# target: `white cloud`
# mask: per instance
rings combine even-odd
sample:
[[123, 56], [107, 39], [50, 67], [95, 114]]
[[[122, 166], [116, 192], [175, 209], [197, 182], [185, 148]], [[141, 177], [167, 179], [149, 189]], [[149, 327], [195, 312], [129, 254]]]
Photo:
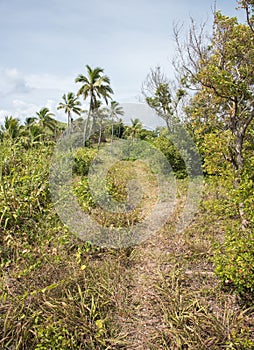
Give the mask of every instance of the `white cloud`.
[[43, 105], [36, 104], [32, 103], [28, 103], [22, 100], [18, 99], [14, 99], [10, 108], [8, 109], [1, 109], [0, 112], [0, 124], [3, 123], [5, 117], [8, 116], [12, 115], [13, 117], [17, 118], [22, 122], [24, 121], [26, 117], [32, 116], [36, 116], [36, 112], [37, 112], [43, 107], [47, 107], [50, 111], [54, 113], [57, 119], [62, 121], [66, 121], [66, 117], [64, 113], [59, 111], [57, 111], [58, 102], [55, 100], [47, 100], [45, 104]]
[[29, 85], [30, 86], [37, 89], [57, 90], [62, 91], [68, 91], [77, 90], [77, 85], [75, 85], [73, 77], [65, 78], [54, 75], [46, 74], [30, 74], [26, 76], [26, 79]]
[[25, 103], [27, 102], [20, 100], [17, 99], [13, 100], [12, 105], [9, 109], [1, 109], [0, 112], [0, 123], [2, 123], [3, 122], [5, 117], [11, 115], [16, 118], [20, 120], [21, 122], [25, 120], [26, 117], [30, 116], [34, 116], [39, 109], [39, 106], [35, 104], [29, 103]]
[[21, 100], [15, 100], [13, 101], [13, 105], [15, 112], [15, 116], [16, 116], [21, 119], [25, 118], [26, 117], [34, 115], [39, 108], [39, 106], [35, 104], [26, 102]]
[[47, 107], [55, 114], [57, 119], [65, 120], [65, 115], [61, 112], [57, 111], [57, 107], [64, 93], [77, 90], [73, 78], [69, 78], [47, 74], [25, 74], [19, 71], [15, 68], [2, 68], [0, 71], [0, 93], [1, 97], [0, 108], [0, 121], [1, 123], [6, 115], [11, 115], [23, 121], [27, 116], [32, 116], [43, 107]]
[[59, 102], [55, 100], [48, 100], [45, 105], [49, 110], [55, 114], [55, 118], [60, 121], [66, 122], [66, 116], [63, 111], [59, 111], [58, 112], [57, 107], [59, 103]]
[[15, 68], [6, 68], [0, 70], [0, 93], [3, 97], [4, 96], [11, 94], [25, 94], [29, 92], [30, 92], [30, 88], [26, 80], [22, 74]]

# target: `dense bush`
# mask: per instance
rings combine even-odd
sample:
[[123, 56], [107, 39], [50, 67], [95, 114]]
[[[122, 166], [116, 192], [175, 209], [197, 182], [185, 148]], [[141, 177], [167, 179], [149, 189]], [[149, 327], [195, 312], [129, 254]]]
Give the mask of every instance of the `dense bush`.
[[7, 143], [1, 145], [1, 162], [2, 172], [0, 197], [1, 227], [8, 228], [15, 226], [19, 226], [29, 221], [38, 220], [43, 212], [47, 211], [50, 201], [50, 197], [47, 180], [48, 176], [51, 153], [52, 148], [41, 145], [35, 148], [24, 150], [21, 146]]
[[153, 143], [165, 156], [167, 159], [174, 172], [176, 177], [180, 179], [185, 178], [187, 175], [186, 165], [180, 153], [170, 140], [168, 137], [162, 135], [155, 139]]
[[[1, 145], [1, 166], [2, 172], [0, 198], [1, 223], [0, 228], [0, 265], [1, 269], [0, 284], [0, 349], [78, 349], [107, 348], [118, 343], [118, 327], [112, 315], [116, 307], [116, 302], [114, 297], [115, 287], [121, 284], [122, 268], [121, 263], [117, 264], [112, 255], [103, 264], [98, 256], [99, 265], [96, 261], [96, 254], [100, 255], [100, 249], [93, 246], [87, 242], [82, 242], [69, 232], [58, 219], [51, 201], [48, 185], [48, 177], [52, 148], [41, 144], [33, 148], [25, 150], [21, 145], [9, 142]], [[80, 200], [87, 201], [85, 196]]]
[[242, 215], [238, 215], [238, 220], [226, 233], [225, 239], [222, 245], [217, 250], [215, 257], [216, 269], [215, 271], [225, 284], [231, 286], [243, 295], [246, 292], [254, 297], [254, 200], [253, 196], [254, 184], [251, 176], [245, 172], [239, 188], [231, 190], [230, 195], [230, 200], [238, 210], [242, 210]]
[[74, 156], [74, 160], [73, 173], [77, 175], [81, 175], [84, 176], [88, 174], [90, 165], [97, 153], [98, 152], [94, 149], [90, 148], [79, 148], [75, 150], [73, 156]]
[[230, 229], [226, 234], [224, 244], [220, 246], [215, 257], [216, 267], [215, 272], [222, 280], [225, 285], [232, 287], [242, 294], [246, 293], [254, 296], [254, 235], [253, 231], [242, 232], [241, 228], [235, 227], [234, 229]]

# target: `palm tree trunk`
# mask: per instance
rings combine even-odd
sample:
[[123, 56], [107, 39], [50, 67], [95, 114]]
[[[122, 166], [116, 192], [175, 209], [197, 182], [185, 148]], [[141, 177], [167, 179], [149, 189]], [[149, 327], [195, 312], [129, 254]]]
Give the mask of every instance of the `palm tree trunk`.
[[[91, 114], [93, 107], [93, 98], [91, 94], [90, 101], [88, 115], [85, 123], [84, 132], [83, 140], [84, 144], [84, 147], [86, 147], [87, 137], [88, 124], [89, 124]], [[88, 138], [90, 137], [91, 129], [89, 132]]]
[[94, 129], [95, 123], [95, 118], [96, 120], [95, 115], [95, 111], [93, 111], [92, 119], [92, 123], [88, 134], [89, 139], [92, 134]]
[[69, 135], [70, 131], [70, 110], [68, 113], [67, 129], [67, 132]]
[[87, 133], [88, 125], [90, 118], [90, 110], [89, 110], [87, 118], [85, 122], [85, 124], [83, 138], [84, 147], [86, 147], [87, 137]]
[[114, 120], [112, 117], [111, 131], [111, 145], [113, 142], [114, 128]]
[[97, 109], [96, 104], [96, 96], [95, 98], [93, 91], [91, 94], [89, 110], [89, 116], [90, 118], [92, 112], [92, 123], [90, 129], [89, 128], [88, 138], [90, 138], [92, 134], [94, 128], [95, 122], [95, 113]]
[[98, 146], [98, 150], [99, 150], [101, 142], [102, 130], [102, 124], [100, 123], [99, 127], [99, 131]]

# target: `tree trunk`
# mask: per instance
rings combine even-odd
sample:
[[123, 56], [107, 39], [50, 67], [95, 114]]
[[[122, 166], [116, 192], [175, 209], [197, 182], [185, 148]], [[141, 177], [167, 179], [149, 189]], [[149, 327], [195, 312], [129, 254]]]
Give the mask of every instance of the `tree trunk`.
[[[83, 137], [84, 143], [84, 147], [86, 147], [87, 137], [88, 124], [89, 124], [91, 113], [93, 110], [93, 97], [91, 94], [90, 101], [90, 102], [88, 114], [85, 124], [84, 131], [84, 139]], [[90, 136], [90, 130], [89, 132], [88, 139]]]
[[237, 166], [237, 171], [241, 177], [244, 166], [243, 149], [243, 145], [244, 135], [241, 133], [237, 133], [236, 137], [235, 138], [235, 145], [236, 157], [235, 162]]
[[97, 145], [98, 149], [99, 150], [101, 142], [102, 130], [102, 125], [100, 122], [99, 128], [99, 132], [98, 143], [98, 147]]
[[112, 117], [111, 131], [111, 145], [113, 143], [113, 139], [114, 129], [114, 120]]
[[70, 110], [68, 113], [67, 129], [67, 133], [70, 134], [70, 117], [71, 119]]
[[[235, 180], [234, 182], [236, 190], [239, 190], [240, 184], [241, 184], [244, 166], [243, 149], [243, 144], [245, 133], [241, 132], [237, 132], [239, 133], [236, 133], [235, 142], [235, 155], [236, 175]], [[246, 218], [244, 202], [240, 199], [238, 206], [238, 210], [241, 221], [241, 226], [243, 231], [245, 231], [248, 227], [249, 226], [249, 222], [247, 218]]]
[[84, 147], [86, 147], [87, 136], [87, 132], [88, 126], [90, 119], [90, 110], [89, 110], [87, 118], [85, 124], [84, 130], [84, 134], [83, 139]]

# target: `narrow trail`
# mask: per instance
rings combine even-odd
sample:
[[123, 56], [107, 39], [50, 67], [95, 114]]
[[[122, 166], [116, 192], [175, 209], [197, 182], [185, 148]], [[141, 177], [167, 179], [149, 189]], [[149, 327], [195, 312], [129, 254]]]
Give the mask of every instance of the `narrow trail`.
[[[130, 267], [126, 273], [130, 276], [130, 281], [128, 286], [129, 294], [126, 300], [126, 305], [122, 306], [125, 312], [118, 316], [118, 321], [121, 326], [123, 338], [125, 336], [126, 349], [131, 350], [166, 349], [163, 345], [155, 345], [154, 340], [158, 334], [162, 334], [166, 330], [167, 326], [164, 320], [164, 315], [158, 309], [159, 300], [158, 295], [158, 289], [161, 282], [161, 273], [165, 274], [173, 268], [173, 265], [167, 261], [167, 255], [171, 252], [177, 252], [180, 248], [181, 244], [181, 238], [174, 235], [174, 222], [177, 210], [176, 208], [174, 216], [170, 218], [171, 223], [167, 223], [166, 229], [162, 228], [147, 241], [141, 244], [134, 249], [130, 257]], [[146, 203], [143, 208], [145, 213], [149, 212], [149, 205], [154, 205], [154, 195], [155, 193], [153, 179], [145, 176], [145, 169], [139, 165], [136, 170], [138, 173], [138, 177], [142, 183], [143, 191], [146, 197]], [[179, 199], [177, 205], [178, 211], [181, 204]]]
[[130, 286], [130, 294], [129, 299], [132, 303], [128, 306], [131, 311], [130, 318], [126, 320], [122, 320], [123, 329], [126, 328], [127, 338], [126, 340], [127, 344], [127, 349], [149, 349], [149, 344], [150, 340], [153, 336], [154, 332], [159, 332], [164, 327], [162, 315], [158, 315], [154, 309], [154, 305], [156, 302], [155, 291], [153, 290], [153, 286], [156, 281], [156, 271], [158, 266], [155, 261], [151, 260], [150, 256], [150, 250], [147, 246], [147, 250], [144, 248], [142, 252], [146, 257], [142, 262], [138, 263], [136, 261], [135, 267], [129, 271], [132, 275], [133, 281], [134, 279], [136, 285]]
[[[121, 335], [124, 340], [126, 350], [136, 350], [179, 349], [179, 345], [172, 341], [172, 347], [170, 339], [174, 338], [174, 326], [170, 331], [168, 317], [178, 317], [180, 303], [182, 298], [177, 275], [181, 279], [186, 287], [185, 292], [188, 296], [191, 304], [192, 295], [198, 293], [199, 287], [209, 288], [214, 278], [213, 267], [204, 256], [209, 253], [210, 242], [206, 235], [202, 236], [194, 225], [187, 234], [178, 232], [176, 226], [186, 202], [186, 184], [178, 189], [178, 196], [173, 203], [174, 209], [164, 225], [146, 241], [135, 247], [129, 257], [129, 265], [126, 270], [126, 282], [128, 294], [116, 317], [121, 329]], [[142, 185], [146, 200], [143, 203], [143, 209], [145, 214], [149, 213], [149, 207], [154, 206], [154, 196], [158, 193], [155, 189], [155, 178], [145, 176], [146, 169], [137, 163], [136, 171]], [[173, 311], [167, 311], [167, 304], [173, 297]], [[171, 190], [164, 194], [168, 197]]]
[[175, 289], [171, 284], [172, 280], [171, 276], [178, 272], [179, 265], [189, 289], [195, 291], [200, 283], [203, 283], [203, 277], [208, 278], [214, 278], [213, 267], [204, 260], [203, 263], [197, 264], [193, 262], [181, 264], [181, 255], [190, 254], [188, 244], [183, 236], [174, 231], [173, 219], [172, 224], [168, 223], [164, 229], [163, 229], [148, 241], [135, 248], [130, 258], [131, 266], [126, 272], [130, 277], [129, 294], [126, 303], [123, 307], [125, 311], [118, 321], [121, 326], [122, 334], [125, 338], [125, 349], [130, 350], [134, 349], [138, 350], [177, 349], [179, 347], [168, 347], [167, 345], [158, 343], [158, 339], [163, 339], [163, 335], [169, 334], [168, 325], [165, 319], [165, 315], [162, 311], [164, 301], [160, 299], [160, 287], [168, 278], [169, 287], [169, 291], [172, 287], [172, 294], [175, 296], [177, 292], [177, 282]]

